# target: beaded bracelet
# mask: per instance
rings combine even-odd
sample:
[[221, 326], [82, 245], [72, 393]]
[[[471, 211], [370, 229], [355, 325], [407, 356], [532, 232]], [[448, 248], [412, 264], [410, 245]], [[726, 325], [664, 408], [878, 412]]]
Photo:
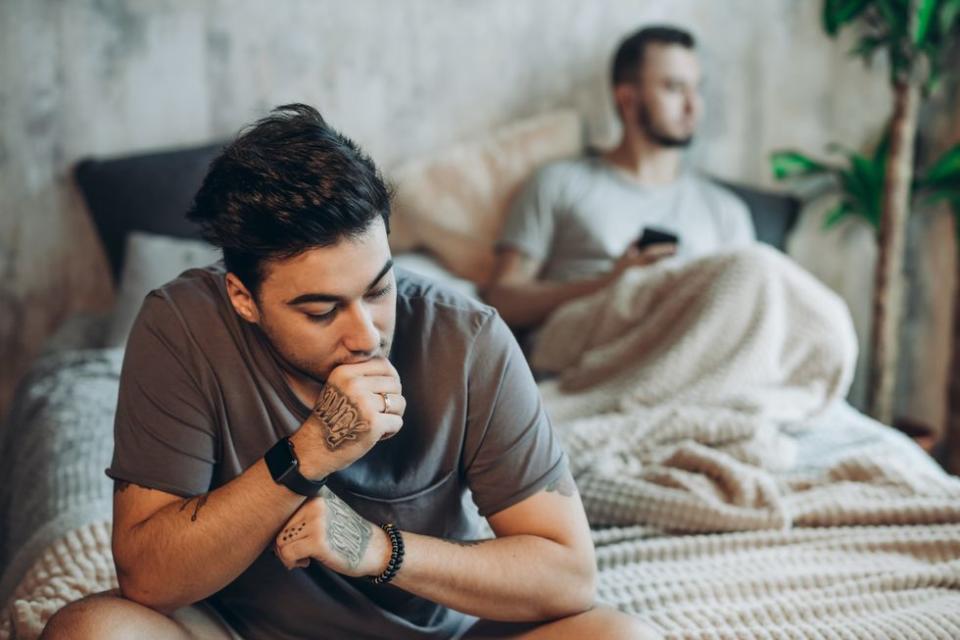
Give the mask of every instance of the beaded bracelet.
[[394, 578], [402, 563], [404, 555], [404, 543], [400, 531], [391, 523], [385, 523], [380, 526], [388, 535], [390, 539], [392, 547], [391, 556], [387, 566], [383, 572], [379, 575], [371, 578], [372, 582], [376, 584], [385, 584], [389, 582]]

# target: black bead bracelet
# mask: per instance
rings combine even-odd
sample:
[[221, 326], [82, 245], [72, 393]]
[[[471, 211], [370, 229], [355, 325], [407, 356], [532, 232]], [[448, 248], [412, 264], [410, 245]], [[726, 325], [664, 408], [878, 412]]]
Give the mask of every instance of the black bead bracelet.
[[394, 578], [402, 563], [404, 555], [404, 543], [400, 531], [391, 523], [385, 523], [380, 526], [388, 535], [390, 539], [392, 547], [391, 556], [387, 566], [383, 572], [379, 575], [371, 578], [372, 582], [376, 584], [385, 584], [389, 582]]

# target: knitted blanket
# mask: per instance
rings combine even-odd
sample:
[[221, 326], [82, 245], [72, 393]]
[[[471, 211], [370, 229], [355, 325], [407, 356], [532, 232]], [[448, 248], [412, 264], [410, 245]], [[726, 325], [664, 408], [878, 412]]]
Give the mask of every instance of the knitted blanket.
[[895, 449], [862, 450], [812, 474], [796, 468], [795, 444], [789, 433], [836, 403], [848, 389], [856, 354], [855, 337], [847, 310], [839, 298], [779, 252], [762, 247], [711, 257], [682, 266], [630, 271], [615, 286], [561, 308], [542, 331], [532, 358], [536, 366], [562, 369], [559, 380], [542, 386], [546, 405], [565, 444], [593, 525], [653, 525], [673, 531], [710, 532], [814, 526], [960, 522], [960, 482], [901, 462]]
[[113, 418], [117, 397], [122, 350], [91, 349], [56, 352], [40, 358], [22, 382], [0, 438], [0, 501], [0, 565], [4, 568], [0, 583], [0, 638], [36, 638], [46, 620], [64, 604], [90, 593], [117, 586], [109, 544], [112, 509], [112, 483], [105, 474], [113, 450]]
[[600, 600], [634, 613], [673, 638], [960, 638], [960, 481], [943, 473], [912, 441], [857, 413], [843, 402], [857, 351], [850, 321], [842, 302], [808, 275], [776, 252], [759, 248], [705, 259], [688, 265], [629, 271], [615, 286], [561, 308], [540, 332], [532, 360], [538, 368], [562, 372], [558, 378], [540, 385], [547, 408], [564, 443], [594, 531], [600, 571]]
[[637, 526], [594, 532], [599, 570], [599, 596], [602, 601], [633, 614], [661, 631], [667, 640], [731, 640], [783, 638], [821, 640], [960, 639], [960, 524], [923, 526], [839, 527], [678, 536], [670, 536]]

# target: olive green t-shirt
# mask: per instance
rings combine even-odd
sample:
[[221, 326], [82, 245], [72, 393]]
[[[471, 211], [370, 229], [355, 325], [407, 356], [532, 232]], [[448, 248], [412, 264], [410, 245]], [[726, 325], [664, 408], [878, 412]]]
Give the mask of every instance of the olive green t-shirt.
[[[505, 509], [542, 489], [566, 469], [566, 460], [543, 409], [532, 375], [510, 331], [492, 308], [398, 269], [396, 327], [390, 358], [400, 375], [407, 404], [403, 427], [397, 436], [376, 445], [364, 457], [329, 478], [328, 486], [357, 512], [374, 523], [393, 522], [402, 530], [443, 538], [473, 539], [484, 532], [484, 517]], [[226, 291], [222, 264], [189, 271], [147, 296], [131, 333], [124, 357], [115, 426], [115, 449], [109, 477], [183, 496], [203, 494], [227, 483], [257, 461], [279, 439], [294, 432], [310, 412], [286, 384], [275, 353], [258, 327], [242, 320], [231, 307]], [[314, 563], [307, 569], [286, 570], [268, 547], [248, 569], [208, 600], [244, 638], [446, 638], [456, 634], [471, 618], [393, 587], [343, 576]]]

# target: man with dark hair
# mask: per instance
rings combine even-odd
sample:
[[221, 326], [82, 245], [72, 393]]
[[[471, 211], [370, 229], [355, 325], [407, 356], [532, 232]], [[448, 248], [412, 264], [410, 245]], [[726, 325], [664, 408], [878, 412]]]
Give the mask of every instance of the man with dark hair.
[[[650, 265], [671, 256], [684, 261], [753, 243], [754, 231], [746, 206], [732, 194], [703, 177], [682, 169], [682, 151], [690, 144], [702, 113], [701, 72], [692, 35], [668, 25], [644, 28], [623, 40], [614, 57], [611, 76], [614, 102], [624, 130], [619, 145], [603, 154], [554, 163], [539, 171], [517, 198], [498, 243], [498, 263], [485, 297], [514, 328], [537, 328], [563, 303], [592, 294], [617, 280], [626, 268]], [[660, 242], [636, 243], [646, 230]], [[664, 232], [680, 240], [674, 243]]]
[[505, 325], [493, 309], [394, 270], [388, 245], [389, 193], [371, 160], [305, 105], [287, 105], [243, 133], [213, 162], [189, 215], [223, 251], [224, 263], [188, 272], [147, 296], [127, 344], [116, 413], [114, 458], [107, 473], [115, 482], [113, 548], [120, 590], [84, 598], [59, 612], [45, 629], [44, 638], [277, 638], [650, 637], [635, 619], [610, 609], [594, 608], [595, 563], [587, 522], [566, 461], [543, 410], [529, 369]]

